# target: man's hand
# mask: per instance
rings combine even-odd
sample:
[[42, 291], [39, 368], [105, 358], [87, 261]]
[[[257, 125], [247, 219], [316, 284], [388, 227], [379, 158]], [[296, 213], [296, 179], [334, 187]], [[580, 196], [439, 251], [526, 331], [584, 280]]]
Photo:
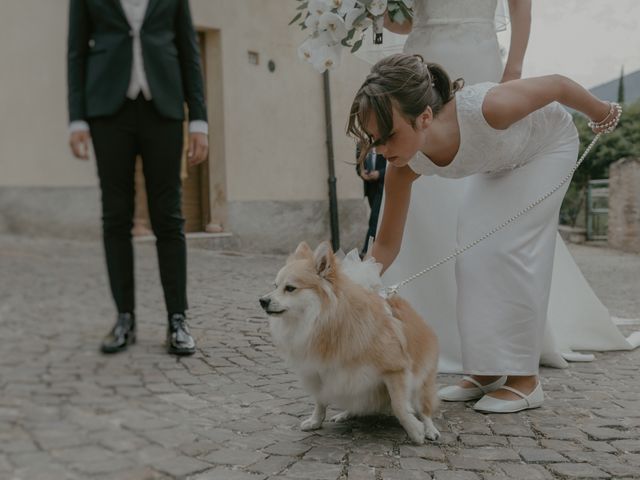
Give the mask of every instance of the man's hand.
[[380, 176], [379, 170], [367, 171], [366, 170], [361, 173], [361, 177], [366, 181], [370, 182], [378, 180]]
[[192, 132], [189, 136], [188, 162], [189, 166], [194, 166], [200, 164], [207, 158], [208, 150], [208, 136], [202, 133]]
[[89, 143], [91, 138], [89, 131], [75, 131], [70, 134], [69, 142], [73, 155], [77, 158], [83, 160], [89, 160]]

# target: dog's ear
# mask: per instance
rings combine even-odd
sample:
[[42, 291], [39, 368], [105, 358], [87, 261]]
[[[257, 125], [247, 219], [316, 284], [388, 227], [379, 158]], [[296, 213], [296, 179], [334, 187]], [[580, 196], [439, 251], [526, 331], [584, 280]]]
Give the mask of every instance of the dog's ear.
[[336, 260], [331, 247], [329, 243], [326, 241], [320, 244], [316, 249], [314, 253], [314, 259], [317, 273], [321, 277], [331, 281], [335, 278], [336, 268]]
[[297, 247], [294, 253], [288, 257], [287, 262], [288, 263], [294, 260], [309, 259], [313, 259], [314, 253], [306, 242], [302, 241]]

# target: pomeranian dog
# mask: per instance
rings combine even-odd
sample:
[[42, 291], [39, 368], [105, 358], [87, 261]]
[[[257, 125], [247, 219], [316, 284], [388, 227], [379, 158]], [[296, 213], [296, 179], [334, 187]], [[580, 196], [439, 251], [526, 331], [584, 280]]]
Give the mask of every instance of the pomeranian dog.
[[327, 242], [320, 244], [314, 253], [306, 243], [302, 242], [277, 275], [274, 290], [260, 298], [260, 304], [269, 316], [271, 333], [275, 344], [300, 376], [305, 387], [315, 398], [315, 408], [311, 416], [301, 423], [301, 430], [321, 429], [329, 404], [345, 410], [330, 420], [343, 421], [354, 416], [380, 413], [395, 415], [413, 442], [423, 444], [425, 438], [436, 440], [440, 434], [431, 420], [437, 405], [435, 382], [437, 373], [438, 345], [434, 332], [409, 304], [397, 295], [385, 299], [377, 292], [380, 287], [380, 265], [370, 260], [362, 262], [354, 252], [341, 261], [335, 256]]

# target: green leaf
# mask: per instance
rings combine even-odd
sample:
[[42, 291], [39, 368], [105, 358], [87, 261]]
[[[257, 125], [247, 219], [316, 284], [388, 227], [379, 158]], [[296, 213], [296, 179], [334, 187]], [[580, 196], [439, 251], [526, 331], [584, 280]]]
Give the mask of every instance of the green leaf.
[[308, 6], [308, 2], [305, 1], [305, 2], [299, 5], [296, 9], [297, 10], [303, 10], [307, 8]]
[[391, 14], [390, 15], [391, 20], [395, 23], [402, 24], [404, 23], [406, 19], [402, 11], [398, 10]]
[[354, 37], [356, 30], [354, 27], [353, 29], [349, 30], [347, 35], [341, 42], [342, 45], [346, 47], [352, 47], [352, 45], [350, 42]]
[[413, 18], [413, 10], [408, 8], [404, 3], [400, 2], [398, 5], [400, 10], [408, 20]]
[[356, 31], [356, 29], [355, 28], [351, 28], [353, 29], [349, 30], [347, 35], [344, 40], [349, 41], [353, 38]]
[[292, 25], [294, 23], [302, 17], [302, 12], [299, 12], [289, 23], [288, 25]]
[[360, 23], [362, 21], [366, 18], [367, 18], [368, 13], [366, 11], [360, 15], [355, 19], [353, 23], [356, 24]]
[[360, 40], [356, 41], [351, 49], [351, 53], [355, 53], [358, 49], [359, 50], [362, 45], [363, 41], [361, 38]]

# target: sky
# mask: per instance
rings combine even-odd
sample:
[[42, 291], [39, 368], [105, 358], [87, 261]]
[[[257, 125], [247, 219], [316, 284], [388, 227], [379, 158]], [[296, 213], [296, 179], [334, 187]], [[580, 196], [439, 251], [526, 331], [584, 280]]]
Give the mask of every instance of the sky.
[[[619, 77], [622, 64], [626, 74], [640, 69], [640, 0], [532, 0], [532, 28], [522, 76], [536, 76], [555, 73], [563, 74], [589, 88]], [[509, 31], [498, 34], [501, 44], [508, 45]]]

